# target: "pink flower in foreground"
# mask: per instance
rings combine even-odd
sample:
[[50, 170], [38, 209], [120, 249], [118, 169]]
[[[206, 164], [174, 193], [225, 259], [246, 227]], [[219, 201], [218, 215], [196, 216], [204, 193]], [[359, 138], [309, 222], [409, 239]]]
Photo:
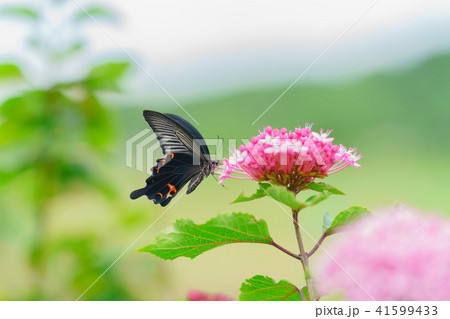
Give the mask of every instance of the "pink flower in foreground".
[[342, 294], [346, 300], [370, 300], [374, 299], [378, 301], [395, 300], [450, 300], [450, 238], [450, 221], [442, 217], [420, 214], [409, 208], [396, 208], [392, 211], [380, 216], [373, 216], [366, 218], [355, 224], [354, 232], [345, 234], [341, 241], [328, 250], [335, 262], [327, 254], [322, 254], [322, 261], [318, 263], [317, 284], [320, 295], [336, 292]]
[[246, 145], [241, 145], [238, 150], [233, 150], [230, 159], [224, 159], [220, 179], [222, 183], [226, 178], [243, 179], [253, 179], [257, 181], [271, 181], [286, 186], [294, 192], [300, 192], [308, 183], [312, 182], [317, 178], [322, 178], [339, 171], [350, 165], [358, 167], [357, 161], [361, 158], [356, 149], [347, 149], [342, 145], [332, 145], [334, 138], [329, 137], [331, 130], [324, 132], [320, 129], [320, 133], [311, 131], [312, 125], [308, 124], [303, 128], [296, 128], [293, 133], [285, 129], [272, 129], [269, 125]]
[[190, 301], [232, 301], [232, 299], [222, 294], [208, 294], [198, 291], [192, 290], [188, 292], [188, 296], [187, 300]]

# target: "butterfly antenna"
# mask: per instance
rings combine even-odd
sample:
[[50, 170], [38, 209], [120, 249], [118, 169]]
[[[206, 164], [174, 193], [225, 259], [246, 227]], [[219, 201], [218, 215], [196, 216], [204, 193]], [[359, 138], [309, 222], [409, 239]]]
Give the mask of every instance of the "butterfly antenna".
[[[218, 141], [221, 140], [223, 141], [221, 142], [224, 142], [224, 138], [219, 138], [221, 137], [217, 134]], [[212, 175], [217, 182], [218, 184], [219, 182], [215, 175], [213, 173]], [[228, 188], [223, 184], [221, 184], [221, 186], [228, 190]]]
[[223, 137], [221, 138], [218, 134], [217, 136], [218, 140], [222, 140], [222, 142], [224, 142], [224, 138]]

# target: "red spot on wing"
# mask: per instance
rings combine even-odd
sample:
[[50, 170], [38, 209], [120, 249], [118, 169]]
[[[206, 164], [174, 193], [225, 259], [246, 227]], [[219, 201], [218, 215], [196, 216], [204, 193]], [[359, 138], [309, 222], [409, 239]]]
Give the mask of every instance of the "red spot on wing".
[[177, 191], [176, 187], [171, 184], [167, 184], [168, 188], [169, 186], [169, 191], [167, 195], [169, 197], [174, 195]]

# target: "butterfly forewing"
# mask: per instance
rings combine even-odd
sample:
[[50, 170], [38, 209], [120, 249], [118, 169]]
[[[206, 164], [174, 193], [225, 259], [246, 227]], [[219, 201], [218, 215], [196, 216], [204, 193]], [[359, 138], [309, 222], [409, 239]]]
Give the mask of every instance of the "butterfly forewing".
[[164, 153], [164, 154], [182, 152], [187, 153], [192, 152], [192, 148], [189, 148], [186, 144], [181, 142], [179, 138], [175, 135], [175, 131], [181, 129], [177, 123], [169, 119], [162, 114], [156, 112], [150, 111], [145, 111], [144, 116], [146, 120], [154, 132], [156, 134]]
[[163, 114], [152, 111], [144, 111], [144, 117], [157, 136], [164, 154], [171, 153], [194, 153], [194, 158], [199, 158], [206, 161], [206, 156], [209, 157], [209, 151], [203, 139], [198, 131], [190, 124], [183, 119], [173, 114]]
[[176, 122], [188, 132], [194, 139], [195, 143], [194, 142], [194, 147], [196, 146], [200, 148], [200, 152], [203, 157], [208, 159], [209, 160], [210, 155], [209, 150], [201, 134], [188, 122], [182, 118], [176, 115], [172, 114], [165, 114], [167, 117]]

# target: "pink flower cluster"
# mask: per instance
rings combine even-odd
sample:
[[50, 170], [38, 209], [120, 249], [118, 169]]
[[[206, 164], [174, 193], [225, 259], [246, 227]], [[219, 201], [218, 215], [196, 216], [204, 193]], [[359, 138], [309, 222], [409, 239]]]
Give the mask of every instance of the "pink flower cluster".
[[312, 125], [307, 123], [304, 128], [297, 128], [292, 132], [284, 128], [280, 129], [272, 129], [269, 125], [245, 145], [241, 145], [238, 150], [233, 150], [229, 159], [224, 158], [220, 181], [221, 182], [228, 178], [241, 179], [252, 179], [256, 181], [271, 181], [284, 186], [297, 193], [316, 178], [322, 178], [339, 171], [350, 165], [360, 167], [356, 162], [360, 159], [362, 155], [356, 153], [356, 149], [347, 149], [342, 145], [332, 145], [334, 138], [329, 137], [331, 130], [324, 132], [321, 128], [320, 133], [311, 131]]
[[333, 258], [325, 254], [321, 255], [322, 260], [318, 262], [317, 285], [320, 294], [339, 293], [343, 295], [346, 300], [370, 300], [374, 299], [378, 301], [401, 300], [450, 300], [450, 266], [450, 221], [442, 217], [421, 214], [410, 208], [398, 208], [378, 216], [373, 216], [366, 218], [355, 224], [355, 231], [347, 234], [333, 247], [327, 250]]
[[188, 296], [187, 301], [232, 301], [232, 299], [222, 294], [208, 294], [198, 291], [192, 290], [188, 292]]

